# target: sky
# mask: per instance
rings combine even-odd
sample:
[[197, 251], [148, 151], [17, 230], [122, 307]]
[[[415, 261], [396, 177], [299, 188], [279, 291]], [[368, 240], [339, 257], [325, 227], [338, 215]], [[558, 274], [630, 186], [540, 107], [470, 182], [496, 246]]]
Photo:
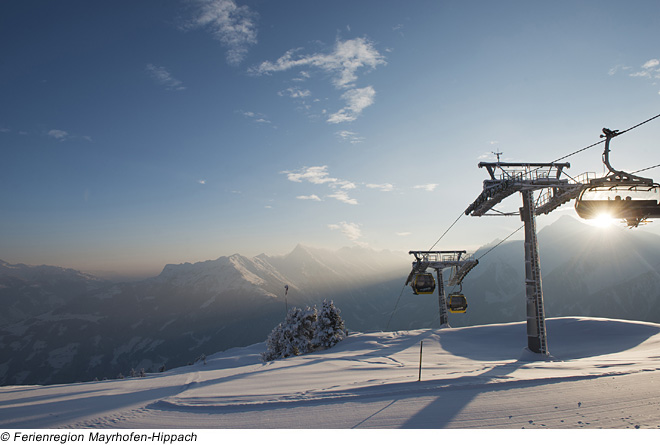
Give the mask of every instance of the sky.
[[[0, 259], [11, 263], [48, 264], [108, 275], [156, 275], [165, 264], [202, 261], [229, 255], [287, 254], [299, 243], [319, 247], [359, 246], [405, 252], [430, 248], [481, 192], [487, 174], [477, 163], [495, 160], [494, 151], [508, 162], [549, 162], [598, 141], [602, 127], [623, 130], [660, 113], [660, 4], [655, 1], [500, 1], [277, 1], [249, 0], [115, 1], [111, 2], [7, 0], [0, 3], [0, 150], [3, 168], [0, 177]], [[469, 250], [505, 237], [521, 225], [519, 218], [462, 217], [434, 248]], [[610, 160], [616, 168], [633, 171], [660, 163], [657, 147], [660, 118], [613, 140]], [[601, 145], [569, 158], [571, 175], [602, 171]], [[569, 203], [537, 221], [541, 228], [565, 214], [576, 216]], [[504, 205], [516, 210], [522, 202], [514, 195]], [[660, 234], [658, 222], [638, 229]], [[647, 176], [660, 175], [660, 168], [646, 171]]]

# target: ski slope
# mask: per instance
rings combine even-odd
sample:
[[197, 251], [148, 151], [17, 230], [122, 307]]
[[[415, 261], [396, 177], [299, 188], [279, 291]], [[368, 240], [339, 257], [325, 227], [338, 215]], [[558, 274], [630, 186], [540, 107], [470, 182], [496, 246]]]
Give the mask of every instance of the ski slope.
[[[0, 387], [0, 429], [51, 428], [228, 428], [233, 429], [368, 428], [527, 429], [531, 428], [592, 429], [596, 428], [637, 429], [660, 428], [660, 324], [595, 318], [560, 318], [547, 320], [548, 342], [552, 358], [544, 361], [525, 350], [526, 330], [524, 323], [398, 332], [354, 333], [331, 350], [265, 363], [259, 359], [264, 343], [230, 350], [208, 357], [206, 365], [200, 363], [141, 378], [45, 386]], [[421, 382], [419, 378], [420, 344], [423, 340]]]

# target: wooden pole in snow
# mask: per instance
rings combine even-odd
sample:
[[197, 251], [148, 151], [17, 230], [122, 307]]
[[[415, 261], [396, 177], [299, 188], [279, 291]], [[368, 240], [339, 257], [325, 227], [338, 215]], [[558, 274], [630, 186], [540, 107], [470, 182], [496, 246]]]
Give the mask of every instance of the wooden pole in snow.
[[419, 368], [419, 372], [418, 381], [421, 382], [422, 364], [422, 357], [423, 341], [420, 341], [420, 355]]

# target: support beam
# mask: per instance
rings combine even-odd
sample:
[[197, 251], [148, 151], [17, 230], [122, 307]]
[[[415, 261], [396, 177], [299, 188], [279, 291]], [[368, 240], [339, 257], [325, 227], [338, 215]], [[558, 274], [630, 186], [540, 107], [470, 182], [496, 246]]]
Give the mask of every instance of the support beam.
[[536, 221], [533, 192], [532, 190], [522, 190], [523, 206], [520, 210], [521, 218], [524, 223], [525, 239], [525, 257], [527, 324], [528, 348], [533, 352], [548, 355], [543, 297], [537, 236], [536, 231]]
[[437, 282], [440, 323], [441, 327], [450, 327], [448, 317], [447, 304], [442, 271], [439, 267], [436, 271]]

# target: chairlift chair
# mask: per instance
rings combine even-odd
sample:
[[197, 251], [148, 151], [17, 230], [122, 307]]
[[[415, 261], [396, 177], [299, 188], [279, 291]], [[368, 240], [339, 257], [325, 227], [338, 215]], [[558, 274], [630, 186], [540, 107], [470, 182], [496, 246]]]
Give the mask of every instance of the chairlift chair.
[[603, 129], [606, 138], [605, 149], [603, 155], [603, 162], [609, 170], [609, 174], [602, 178], [593, 179], [584, 187], [575, 203], [576, 212], [582, 219], [593, 219], [603, 215], [607, 215], [613, 218], [625, 220], [629, 227], [636, 227], [647, 219], [660, 217], [660, 186], [651, 179], [637, 176], [613, 169], [609, 162], [609, 141], [618, 134], [616, 130]]

